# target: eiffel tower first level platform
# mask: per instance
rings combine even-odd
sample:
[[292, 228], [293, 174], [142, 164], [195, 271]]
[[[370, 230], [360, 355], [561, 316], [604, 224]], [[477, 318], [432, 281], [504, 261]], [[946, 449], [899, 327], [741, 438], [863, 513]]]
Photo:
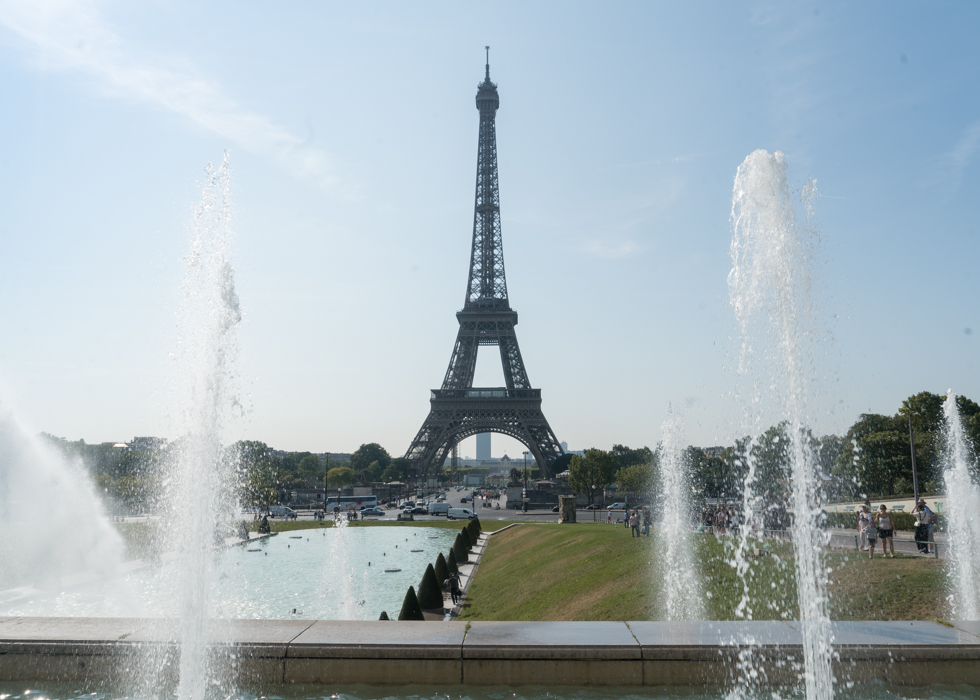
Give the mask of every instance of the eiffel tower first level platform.
[[[475, 211], [470, 267], [464, 308], [457, 313], [459, 329], [451, 359], [441, 389], [432, 390], [429, 414], [406, 454], [422, 477], [441, 469], [447, 456], [460, 441], [477, 434], [491, 432], [507, 435], [524, 444], [533, 455], [544, 478], [552, 476], [552, 466], [563, 451], [541, 409], [541, 390], [531, 388], [516, 336], [517, 314], [510, 306], [506, 282], [501, 234], [495, 129], [495, 114], [499, 106], [497, 86], [490, 81], [488, 61], [485, 79], [478, 87], [476, 102], [480, 114]], [[482, 388], [472, 386], [479, 346], [498, 346], [506, 387]]]

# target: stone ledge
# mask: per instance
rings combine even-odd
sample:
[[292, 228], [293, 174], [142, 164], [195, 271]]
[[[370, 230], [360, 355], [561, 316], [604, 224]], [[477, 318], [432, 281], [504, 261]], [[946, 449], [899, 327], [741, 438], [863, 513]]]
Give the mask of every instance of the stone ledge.
[[[729, 685], [738, 682], [740, 656], [750, 649], [769, 685], [797, 683], [802, 655], [802, 635], [797, 622], [474, 622], [467, 625], [453, 623], [268, 620], [218, 620], [211, 623], [209, 652], [216, 671], [256, 684], [289, 682], [322, 683], [521, 685]], [[0, 618], [0, 680], [118, 680], [149, 664], [174, 668], [178, 652], [179, 623], [172, 620], [57, 618]], [[905, 686], [939, 682], [980, 684], [980, 623], [958, 623], [952, 627], [932, 622], [857, 622], [832, 624], [838, 658], [834, 663], [835, 675], [843, 681], [883, 680]]]

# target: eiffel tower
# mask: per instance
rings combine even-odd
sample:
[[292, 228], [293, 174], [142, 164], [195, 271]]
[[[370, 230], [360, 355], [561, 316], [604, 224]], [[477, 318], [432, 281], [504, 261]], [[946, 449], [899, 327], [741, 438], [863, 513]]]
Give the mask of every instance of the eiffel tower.
[[[523, 443], [534, 456], [543, 478], [551, 477], [551, 466], [563, 452], [541, 409], [541, 390], [531, 387], [520, 351], [515, 331], [519, 315], [510, 307], [505, 276], [500, 219], [495, 117], [499, 104], [497, 86], [490, 81], [488, 57], [485, 79], [478, 87], [476, 105], [480, 115], [474, 223], [470, 267], [464, 308], [456, 313], [460, 329], [441, 389], [432, 390], [429, 414], [406, 454], [421, 476], [442, 468], [448, 453], [462, 440], [478, 433], [495, 432], [507, 435]], [[472, 386], [479, 345], [499, 347], [506, 387], [478, 388]]]

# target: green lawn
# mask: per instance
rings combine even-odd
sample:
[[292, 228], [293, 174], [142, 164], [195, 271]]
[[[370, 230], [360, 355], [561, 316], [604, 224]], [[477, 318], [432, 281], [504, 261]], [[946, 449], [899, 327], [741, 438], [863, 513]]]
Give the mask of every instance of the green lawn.
[[[656, 530], [651, 538], [631, 538], [626, 528], [580, 522], [576, 525], [526, 524], [492, 537], [470, 589], [461, 618], [485, 620], [657, 620], [665, 617], [658, 589], [665, 563], [657, 550]], [[896, 559], [869, 559], [856, 553], [831, 553], [825, 561], [831, 570], [831, 618], [841, 620], [892, 620], [944, 618], [947, 614], [944, 561], [898, 555]], [[752, 620], [794, 619], [798, 617], [792, 548], [768, 540], [764, 545], [772, 554], [753, 561], [749, 585], [750, 598], [754, 601]], [[732, 620], [742, 594], [742, 585], [729, 561], [731, 540], [696, 534], [693, 544], [704, 593], [703, 604], [707, 619]]]

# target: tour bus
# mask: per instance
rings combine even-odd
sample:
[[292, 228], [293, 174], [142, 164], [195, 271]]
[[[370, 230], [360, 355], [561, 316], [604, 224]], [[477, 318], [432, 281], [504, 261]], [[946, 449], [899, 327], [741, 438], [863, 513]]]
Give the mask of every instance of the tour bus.
[[358, 510], [367, 507], [374, 507], [378, 505], [378, 501], [377, 496], [328, 496], [324, 506], [325, 510], [331, 511], [335, 508], [342, 510], [346, 510], [352, 507]]

